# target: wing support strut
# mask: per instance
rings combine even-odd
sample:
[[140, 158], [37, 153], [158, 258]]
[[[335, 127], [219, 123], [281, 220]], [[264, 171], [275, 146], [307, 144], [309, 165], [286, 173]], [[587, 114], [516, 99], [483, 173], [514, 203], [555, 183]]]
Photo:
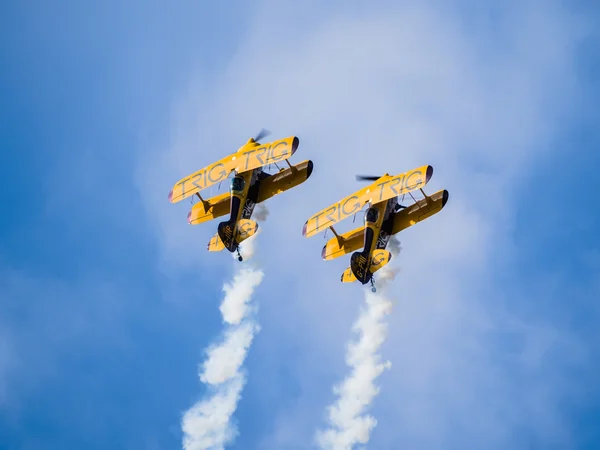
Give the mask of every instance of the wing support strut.
[[335, 236], [339, 245], [341, 246], [344, 240], [344, 238], [339, 235], [335, 230], [333, 226], [329, 226], [329, 227]]

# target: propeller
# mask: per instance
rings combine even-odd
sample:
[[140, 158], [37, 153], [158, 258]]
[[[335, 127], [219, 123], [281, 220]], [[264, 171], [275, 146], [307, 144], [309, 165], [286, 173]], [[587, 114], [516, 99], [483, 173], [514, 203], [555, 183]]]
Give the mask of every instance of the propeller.
[[375, 181], [382, 177], [380, 176], [374, 176], [360, 175], [356, 175], [356, 181]]
[[255, 142], [257, 142], [261, 140], [265, 137], [271, 134], [271, 132], [270, 131], [263, 128], [262, 128], [254, 139]]

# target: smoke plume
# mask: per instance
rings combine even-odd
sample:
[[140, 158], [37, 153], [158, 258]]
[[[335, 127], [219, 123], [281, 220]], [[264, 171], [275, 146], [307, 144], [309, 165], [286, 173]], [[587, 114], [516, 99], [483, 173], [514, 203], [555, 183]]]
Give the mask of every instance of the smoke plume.
[[[329, 428], [324, 431], [318, 431], [316, 438], [320, 447], [325, 450], [351, 450], [355, 445], [368, 443], [371, 431], [377, 424], [375, 418], [365, 413], [380, 390], [375, 384], [377, 377], [386, 369], [391, 368], [391, 362], [382, 360], [378, 352], [386, 337], [387, 329], [385, 318], [391, 312], [392, 303], [385, 295], [385, 288], [396, 276], [397, 270], [387, 265], [378, 272], [377, 285], [378, 293], [366, 291], [364, 304], [358, 318], [352, 328], [358, 337], [349, 342], [347, 347], [346, 362], [351, 370], [342, 383], [334, 387], [333, 392], [338, 396], [336, 403], [328, 407]], [[398, 245], [389, 250], [400, 249]], [[393, 257], [398, 254], [392, 251]]]
[[269, 212], [265, 205], [262, 203], [258, 204], [258, 206], [257, 204], [253, 215], [258, 222], [264, 222], [266, 221], [269, 214]]
[[237, 407], [246, 379], [242, 367], [253, 339], [260, 328], [251, 316], [252, 310], [250, 302], [255, 289], [261, 282], [264, 275], [260, 269], [242, 267], [236, 274], [231, 283], [224, 285], [225, 298], [221, 304], [220, 309], [226, 328], [220, 342], [212, 345], [206, 350], [207, 357], [201, 368], [199, 378], [207, 386], [209, 394], [206, 399], [199, 401], [184, 414], [182, 421], [182, 429], [184, 434], [183, 445], [184, 450], [202, 450], [206, 449], [221, 450], [228, 444], [233, 442], [237, 434], [237, 429], [230, 421]]
[[399, 240], [398, 240], [396, 236], [392, 235], [389, 240], [387, 245], [388, 249], [392, 254], [392, 258], [393, 257], [399, 254], [401, 250], [401, 244]]

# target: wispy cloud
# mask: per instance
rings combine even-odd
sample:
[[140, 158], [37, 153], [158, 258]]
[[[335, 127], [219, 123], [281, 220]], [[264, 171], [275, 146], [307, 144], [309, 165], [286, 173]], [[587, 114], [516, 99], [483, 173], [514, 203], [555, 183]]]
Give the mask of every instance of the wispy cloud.
[[200, 380], [208, 386], [209, 397], [197, 403], [184, 414], [182, 424], [184, 435], [183, 446], [185, 450], [222, 449], [236, 438], [237, 431], [231, 419], [237, 407], [246, 379], [242, 367], [253, 339], [260, 328], [251, 315], [252, 309], [250, 304], [254, 291], [261, 282], [264, 275], [260, 269], [243, 267], [235, 275], [232, 281], [224, 286], [225, 296], [220, 308], [226, 327], [222, 340], [217, 344], [211, 345], [206, 351], [207, 357], [199, 374]]
[[[270, 200], [270, 253], [265, 259], [275, 290], [288, 288], [290, 277], [298, 277], [298, 288], [286, 296], [285, 309], [278, 304], [269, 310], [271, 322], [281, 324], [294, 313], [294, 326], [285, 330], [286, 341], [267, 339], [273, 352], [292, 346], [299, 351], [285, 362], [295, 367], [294, 380], [304, 388], [305, 398], [322, 392], [316, 382], [337, 370], [333, 346], [352, 321], [351, 310], [339, 300], [343, 288], [339, 284], [340, 263], [319, 261], [321, 239], [302, 240], [299, 231], [309, 215], [357, 189], [354, 173], [397, 173], [428, 162], [436, 168], [427, 191], [448, 188], [452, 202], [438, 215], [402, 233], [402, 275], [397, 281], [400, 304], [390, 318], [390, 339], [381, 347], [393, 362], [402, 361], [402, 369], [385, 371], [379, 376], [389, 395], [380, 396], [373, 406], [379, 429], [370, 439], [373, 446], [435, 448], [448, 441], [463, 449], [483, 441], [491, 448], [505, 448], [513, 444], [511, 431], [518, 426], [540, 447], [552, 441], [569, 444], [569, 433], [548, 424], [560, 424], [559, 392], [565, 387], [561, 377], [544, 370], [527, 377], [518, 349], [555, 324], [540, 316], [538, 327], [512, 329], [511, 323], [527, 322], [523, 304], [534, 308], [538, 297], [522, 294], [527, 278], [505, 270], [519, 262], [514, 233], [519, 205], [528, 201], [518, 191], [552, 149], [552, 141], [569, 122], [563, 119], [572, 111], [579, 92], [576, 76], [576, 48], [584, 33], [573, 15], [558, 1], [547, 2], [542, 8], [534, 1], [484, 2], [472, 9], [470, 3], [417, 2], [383, 2], [363, 8], [357, 1], [347, 8], [315, 15], [311, 5], [263, 3], [261, 21], [275, 20], [283, 31], [274, 40], [272, 30], [249, 20], [245, 39], [214, 86], [201, 79], [180, 94], [184, 100], [175, 109], [174, 139], [167, 153], [161, 147], [157, 161], [144, 152], [142, 166], [155, 165], [143, 189], [150, 192], [159, 178], [168, 186], [175, 173], [187, 173], [199, 147], [209, 149], [202, 159], [211, 161], [237, 148], [257, 129], [266, 125], [279, 136], [297, 134], [301, 143], [294, 159], [312, 158], [316, 172], [306, 184]], [[167, 237], [159, 242], [163, 254], [177, 261], [187, 258], [186, 240], [161, 207], [149, 206], [149, 213]], [[546, 395], [538, 399], [550, 422], [528, 408], [524, 388], [547, 383]], [[298, 411], [280, 412], [293, 419], [287, 431], [306, 423], [298, 435], [310, 434], [318, 424], [297, 420]], [[311, 396], [311, 404], [303, 403], [303, 416], [314, 418], [318, 400]], [[256, 64], [256, 54], [266, 54], [278, 64]], [[505, 275], [513, 281], [516, 292], [508, 302]], [[295, 436], [284, 442], [280, 434], [274, 449], [294, 445]], [[358, 290], [350, 289], [343, 302], [359, 298]], [[314, 347], [329, 355], [314, 363]], [[565, 366], [553, 366], [554, 374], [563, 374]]]

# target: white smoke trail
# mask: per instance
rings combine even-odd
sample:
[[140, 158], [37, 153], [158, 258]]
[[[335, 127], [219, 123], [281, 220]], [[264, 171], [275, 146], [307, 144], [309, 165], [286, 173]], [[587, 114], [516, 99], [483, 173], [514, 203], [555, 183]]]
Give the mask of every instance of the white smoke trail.
[[237, 429], [231, 422], [231, 418], [237, 407], [246, 379], [242, 367], [253, 339], [260, 328], [251, 316], [252, 310], [250, 303], [254, 290], [262, 281], [264, 274], [260, 269], [243, 267], [236, 274], [232, 282], [224, 286], [225, 297], [220, 307], [226, 329], [220, 343], [211, 345], [206, 351], [207, 357], [199, 374], [200, 380], [209, 386], [210, 396], [198, 402], [185, 413], [182, 420], [182, 429], [184, 434], [183, 445], [184, 450], [223, 450], [226, 445], [232, 443], [237, 435]]
[[254, 212], [254, 216], [258, 222], [264, 222], [266, 221], [269, 214], [269, 212], [264, 203], [259, 203], [256, 207], [255, 211]]
[[[262, 232], [262, 228], [259, 226], [257, 232], [252, 236], [240, 244], [240, 252], [241, 256], [245, 259], [249, 259], [253, 257], [255, 253], [255, 241], [258, 235]], [[265, 222], [269, 214], [269, 213], [265, 205], [261, 203], [257, 205], [253, 213], [253, 217], [258, 222]], [[237, 259], [237, 256], [234, 252], [231, 256]]]
[[385, 295], [385, 288], [396, 276], [397, 270], [387, 265], [379, 271], [377, 293], [365, 292], [365, 303], [357, 320], [353, 325], [353, 331], [358, 334], [358, 339], [350, 341], [347, 347], [346, 361], [351, 371], [341, 384], [334, 387], [333, 391], [338, 397], [337, 402], [327, 408], [330, 426], [327, 430], [317, 432], [316, 440], [322, 449], [333, 450], [351, 450], [355, 444], [368, 444], [371, 430], [376, 426], [377, 420], [365, 412], [379, 392], [379, 388], [375, 384], [375, 380], [384, 370], [391, 367], [391, 361], [382, 362], [381, 357], [377, 352], [385, 340], [387, 329], [384, 319], [391, 312], [392, 303]]

